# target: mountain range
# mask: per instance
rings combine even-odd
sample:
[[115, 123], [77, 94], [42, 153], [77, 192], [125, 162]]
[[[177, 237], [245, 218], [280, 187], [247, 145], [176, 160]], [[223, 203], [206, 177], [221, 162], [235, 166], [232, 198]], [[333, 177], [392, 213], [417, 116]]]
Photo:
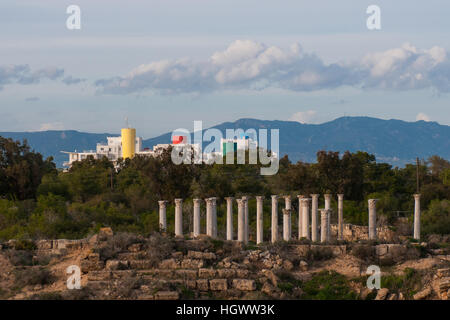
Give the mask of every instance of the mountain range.
[[[295, 121], [261, 120], [245, 118], [232, 122], [226, 122], [212, 127], [221, 130], [225, 138], [225, 129], [241, 129], [246, 130], [252, 128], [257, 130], [261, 128], [269, 129], [279, 129], [280, 141], [280, 155], [288, 155], [290, 160], [294, 162], [299, 161], [312, 162], [316, 161], [316, 154], [318, 150], [347, 151], [365, 151], [375, 155], [378, 162], [386, 162], [396, 166], [402, 166], [408, 163], [413, 163], [416, 157], [425, 159], [433, 155], [438, 155], [446, 159], [450, 159], [450, 126], [441, 125], [436, 122], [428, 122], [424, 121], [410, 122], [399, 120], [386, 120], [368, 117], [342, 117], [332, 121], [320, 124], [303, 124]], [[0, 136], [20, 140], [26, 139], [31, 147], [45, 156], [53, 156], [57, 167], [62, 167], [62, 163], [69, 157], [59, 151], [90, 150], [95, 148], [97, 142], [106, 142], [106, 136], [118, 136], [118, 134], [100, 133], [88, 133], [71, 130], [53, 130], [34, 132], [0, 132]], [[152, 138], [143, 141], [144, 147], [152, 147], [158, 143], [170, 143], [171, 132]], [[205, 147], [209, 142], [203, 142]]]

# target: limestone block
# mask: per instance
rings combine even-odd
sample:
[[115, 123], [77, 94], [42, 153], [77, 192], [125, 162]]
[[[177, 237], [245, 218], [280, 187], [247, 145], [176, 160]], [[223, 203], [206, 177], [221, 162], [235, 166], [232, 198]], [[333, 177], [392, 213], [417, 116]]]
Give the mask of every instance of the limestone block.
[[252, 291], [256, 290], [256, 284], [254, 280], [246, 279], [234, 279], [233, 282], [233, 287], [238, 290], [245, 291]]
[[199, 259], [211, 260], [215, 260], [216, 259], [216, 255], [214, 253], [210, 252], [193, 251], [189, 250], [191, 251], [188, 251], [188, 258]]
[[301, 271], [307, 271], [308, 269], [308, 263], [305, 261], [301, 260], [299, 263], [299, 267]]
[[101, 281], [108, 280], [112, 278], [112, 276], [111, 272], [107, 271], [92, 271], [88, 273], [88, 281]]
[[197, 279], [197, 271], [193, 270], [188, 270], [180, 269], [175, 271], [176, 276], [181, 277], [185, 279], [190, 279], [192, 280]]
[[211, 279], [215, 277], [216, 275], [216, 270], [212, 269], [202, 268], [200, 269], [199, 270], [199, 278], [207, 279]]
[[108, 260], [106, 263], [106, 267], [105, 265], [106, 270], [121, 270], [128, 269], [129, 265], [128, 261], [112, 260]]
[[148, 260], [130, 260], [129, 263], [131, 269], [149, 269], [153, 267], [153, 265], [152, 261]]
[[386, 256], [384, 255], [388, 254], [388, 249], [389, 249], [388, 245], [382, 244], [380, 245], [378, 245], [375, 247], [376, 251], [376, 255], [379, 256]]
[[231, 278], [236, 276], [236, 270], [234, 269], [227, 268], [223, 269], [217, 269], [217, 276], [221, 278]]
[[140, 243], [136, 243], [134, 244], [133, 244], [129, 246], [128, 247], [128, 251], [132, 252], [136, 252], [141, 251], [142, 247], [142, 244]]
[[381, 288], [380, 291], [379, 289], [376, 297], [375, 300], [385, 300], [389, 292], [389, 289], [385, 288]]
[[164, 269], [175, 269], [180, 268], [180, 263], [178, 262], [174, 259], [165, 259], [167, 260], [163, 260], [159, 265], [159, 268]]
[[192, 290], [197, 288], [197, 281], [195, 280], [187, 280], [186, 279], [185, 284], [188, 289], [192, 289]]
[[103, 261], [97, 260], [98, 261], [92, 260], [82, 260], [81, 263], [81, 270], [84, 274], [85, 273], [92, 271], [96, 271], [101, 270], [104, 268], [104, 264]]
[[204, 265], [204, 264], [203, 260], [195, 259], [183, 259], [181, 262], [181, 268], [192, 269], [198, 269], [203, 267]]
[[179, 298], [179, 293], [175, 291], [161, 291], [159, 292], [157, 292], [154, 296], [156, 301], [157, 300], [178, 300]]
[[420, 300], [424, 299], [429, 296], [432, 292], [432, 289], [429, 287], [415, 294], [413, 297], [414, 300]]
[[201, 279], [197, 280], [197, 289], [200, 291], [208, 291], [209, 289], [209, 283], [207, 279]]
[[235, 269], [236, 271], [236, 277], [241, 278], [247, 278], [249, 274], [249, 271], [245, 269]]
[[228, 289], [227, 280], [225, 279], [214, 279], [209, 281], [209, 285], [211, 290], [214, 291], [224, 291]]

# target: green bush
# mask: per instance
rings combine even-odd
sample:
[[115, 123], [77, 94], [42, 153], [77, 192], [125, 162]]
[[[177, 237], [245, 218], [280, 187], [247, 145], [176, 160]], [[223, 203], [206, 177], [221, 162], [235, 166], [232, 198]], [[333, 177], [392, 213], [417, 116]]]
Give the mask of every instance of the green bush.
[[349, 283], [346, 277], [334, 271], [330, 271], [324, 270], [319, 273], [315, 274], [312, 279], [304, 283], [302, 288], [305, 294], [302, 298], [312, 300], [351, 300], [357, 298], [357, 294], [351, 290]]

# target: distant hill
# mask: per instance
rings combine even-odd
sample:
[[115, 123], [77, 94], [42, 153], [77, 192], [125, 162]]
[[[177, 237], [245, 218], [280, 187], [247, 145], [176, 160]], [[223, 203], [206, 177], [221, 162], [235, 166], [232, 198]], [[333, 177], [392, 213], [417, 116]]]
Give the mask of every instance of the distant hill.
[[[280, 155], [287, 154], [292, 161], [298, 161], [315, 162], [317, 150], [330, 150], [343, 152], [347, 150], [354, 152], [360, 150], [374, 154], [379, 162], [386, 162], [398, 166], [414, 162], [416, 157], [425, 158], [435, 154], [450, 160], [450, 126], [442, 125], [435, 122], [427, 122], [423, 121], [409, 122], [398, 120], [385, 120], [367, 117], [343, 117], [321, 124], [303, 124], [292, 121], [275, 121], [251, 119], [241, 119], [234, 122], [226, 122], [213, 127], [222, 131], [225, 137], [225, 129], [234, 129], [241, 128], [245, 130], [252, 128], [280, 129]], [[9, 137], [18, 140], [27, 139], [32, 148], [46, 156], [53, 155], [58, 167], [62, 167], [62, 162], [67, 160], [67, 156], [58, 152], [62, 150], [69, 151], [76, 150], [95, 149], [96, 143], [106, 141], [106, 136], [117, 136], [117, 134], [95, 134], [72, 131], [47, 131], [43, 132], [26, 132], [20, 133], [0, 132], [0, 136]], [[167, 133], [144, 141], [144, 147], [151, 147], [157, 144], [170, 142], [171, 133]]]

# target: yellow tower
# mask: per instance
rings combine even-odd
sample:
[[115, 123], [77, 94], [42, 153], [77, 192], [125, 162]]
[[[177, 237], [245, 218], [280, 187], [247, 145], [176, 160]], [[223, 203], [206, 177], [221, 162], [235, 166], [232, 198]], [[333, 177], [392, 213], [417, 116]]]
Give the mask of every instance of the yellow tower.
[[136, 129], [132, 128], [123, 128], [122, 130], [121, 128], [122, 148], [122, 154], [124, 159], [131, 158], [133, 158], [135, 154], [136, 136]]

